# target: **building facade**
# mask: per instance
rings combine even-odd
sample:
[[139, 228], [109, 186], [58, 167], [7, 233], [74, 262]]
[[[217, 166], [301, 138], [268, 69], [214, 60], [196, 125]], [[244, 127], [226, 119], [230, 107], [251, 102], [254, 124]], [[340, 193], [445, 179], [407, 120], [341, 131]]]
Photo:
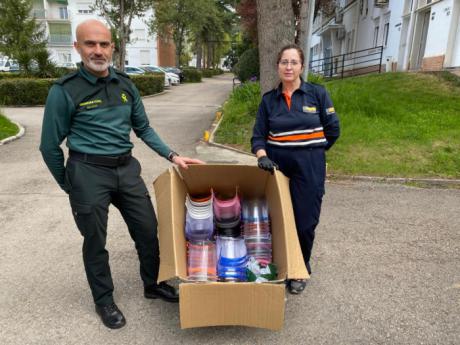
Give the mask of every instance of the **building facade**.
[[[75, 32], [78, 25], [82, 22], [88, 19], [98, 19], [105, 22], [104, 18], [100, 17], [92, 8], [94, 4], [94, 0], [34, 0], [32, 15], [45, 26], [48, 39], [48, 49], [51, 55], [51, 59], [59, 65], [71, 62], [76, 63], [80, 61], [80, 57], [73, 47], [73, 43], [76, 38]], [[153, 10], [148, 10], [143, 18], [136, 17], [132, 19], [130, 41], [127, 45], [125, 64], [134, 66], [149, 65], [158, 65], [161, 56], [164, 61], [171, 62], [170, 56], [171, 50], [165, 52], [160, 51], [161, 48], [156, 35], [150, 34], [145, 21], [153, 16]], [[172, 62], [174, 61], [174, 49], [172, 52]]]
[[[345, 61], [345, 71], [349, 62], [348, 69], [359, 68], [363, 69], [379, 64], [383, 65], [383, 70], [389, 71], [424, 70], [436, 70], [447, 68], [460, 67], [460, 0], [339, 0], [335, 13], [328, 15], [321, 14], [314, 20], [311, 53], [312, 60], [322, 60], [331, 61], [331, 66], [340, 65], [340, 58]], [[374, 59], [376, 55], [381, 55], [381, 62]]]

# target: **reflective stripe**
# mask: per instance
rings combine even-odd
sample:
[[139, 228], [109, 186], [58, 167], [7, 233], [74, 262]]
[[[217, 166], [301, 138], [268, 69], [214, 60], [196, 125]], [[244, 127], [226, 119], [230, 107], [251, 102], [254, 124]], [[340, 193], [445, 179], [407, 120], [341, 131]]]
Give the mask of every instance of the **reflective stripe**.
[[324, 133], [325, 132], [321, 131], [320, 132], [316, 132], [308, 134], [302, 134], [286, 136], [279, 137], [275, 137], [269, 136], [268, 138], [269, 140], [282, 142], [289, 141], [302, 141], [309, 140], [313, 139], [324, 138]]
[[327, 141], [324, 137], [323, 139], [313, 140], [297, 142], [280, 142], [269, 140], [267, 140], [267, 143], [272, 145], [281, 146], [306, 146], [319, 143], [326, 143]]
[[269, 134], [269, 136], [274, 137], [289, 136], [287, 135], [300, 134], [312, 133], [314, 132], [323, 131], [323, 127], [317, 127], [317, 128], [302, 130], [298, 130], [290, 131], [286, 132], [274, 133], [270, 131]]

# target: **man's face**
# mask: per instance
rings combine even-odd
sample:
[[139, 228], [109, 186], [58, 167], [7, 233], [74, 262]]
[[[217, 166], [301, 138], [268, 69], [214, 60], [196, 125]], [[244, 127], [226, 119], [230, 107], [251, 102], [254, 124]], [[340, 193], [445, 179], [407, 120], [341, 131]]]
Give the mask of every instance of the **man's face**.
[[80, 55], [85, 68], [95, 75], [101, 77], [108, 76], [108, 68], [112, 59], [113, 45], [111, 41], [111, 36], [109, 30], [101, 24], [85, 23], [79, 29], [77, 32], [77, 40], [74, 44], [74, 46]]

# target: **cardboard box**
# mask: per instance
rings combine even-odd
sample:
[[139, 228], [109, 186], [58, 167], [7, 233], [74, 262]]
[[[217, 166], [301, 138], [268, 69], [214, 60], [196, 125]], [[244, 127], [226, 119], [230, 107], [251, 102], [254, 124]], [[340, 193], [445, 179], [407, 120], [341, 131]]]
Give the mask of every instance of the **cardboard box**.
[[[160, 252], [160, 263], [159, 282], [177, 277], [183, 281], [179, 286], [181, 327], [186, 328], [222, 325], [240, 325], [278, 330], [282, 328], [284, 320], [285, 298], [285, 279], [304, 279], [309, 278], [303, 259], [297, 236], [291, 201], [288, 180], [280, 171], [272, 175], [254, 166], [232, 165], [192, 165], [187, 170], [170, 168], [156, 179], [154, 183], [158, 211]], [[259, 197], [263, 196], [267, 198], [271, 220], [273, 260], [278, 269], [278, 281], [269, 283], [187, 282], [186, 253], [186, 241], [184, 233], [186, 193], [197, 194], [209, 192], [210, 188], [222, 193], [234, 191], [236, 185], [242, 197]]]

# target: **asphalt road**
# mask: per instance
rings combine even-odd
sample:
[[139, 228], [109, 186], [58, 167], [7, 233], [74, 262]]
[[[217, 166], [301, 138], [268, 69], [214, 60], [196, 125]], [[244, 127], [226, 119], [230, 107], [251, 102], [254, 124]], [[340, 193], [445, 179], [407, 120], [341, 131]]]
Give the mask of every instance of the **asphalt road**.
[[[288, 295], [284, 329], [278, 332], [244, 327], [214, 327], [180, 330], [178, 305], [143, 298], [137, 258], [131, 238], [116, 208], [110, 208], [108, 245], [115, 288], [115, 299], [127, 318], [127, 326], [120, 330], [107, 330], [96, 315], [85, 277], [81, 256], [82, 239], [74, 224], [66, 196], [57, 186], [42, 161], [38, 149], [43, 107], [31, 108], [6, 108], [3, 112], [26, 128], [25, 136], [0, 148], [0, 344], [254, 344], [460, 344], [460, 189], [423, 189], [405, 186], [364, 182], [336, 181], [328, 183], [312, 263], [313, 275], [304, 293], [299, 296]], [[178, 152], [210, 161], [221, 161], [254, 164], [254, 158], [198, 143], [204, 130], [209, 128], [218, 106], [223, 103], [231, 89], [231, 78], [224, 76], [206, 79], [201, 84], [187, 84], [176, 87], [162, 95], [143, 100], [152, 124], [163, 138]], [[135, 153], [143, 165], [143, 176], [153, 194], [152, 181], [170, 165], [134, 137]]]

